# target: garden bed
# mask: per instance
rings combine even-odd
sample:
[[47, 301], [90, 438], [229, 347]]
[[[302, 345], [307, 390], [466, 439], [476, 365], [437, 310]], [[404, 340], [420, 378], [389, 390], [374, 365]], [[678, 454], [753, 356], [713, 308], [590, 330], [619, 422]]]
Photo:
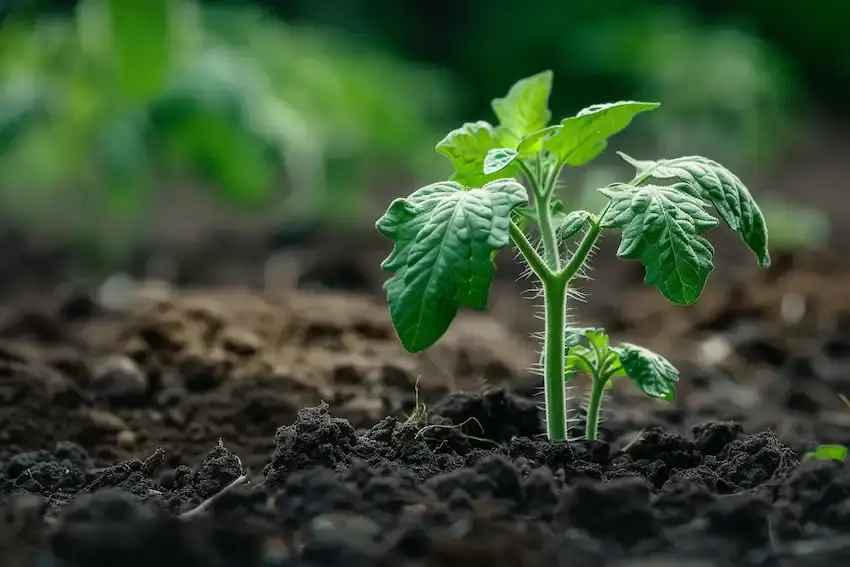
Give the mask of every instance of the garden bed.
[[[836, 462], [802, 461], [802, 453], [821, 443], [850, 444], [850, 413], [838, 396], [850, 392], [850, 265], [841, 255], [778, 256], [772, 269], [716, 278], [698, 305], [679, 309], [639, 286], [629, 262], [616, 279], [617, 291], [595, 288], [591, 306], [578, 310], [584, 323], [603, 323], [613, 337], [638, 341], [666, 356], [683, 372], [676, 404], [648, 401], [625, 382], [614, 386], [597, 442], [550, 443], [544, 439], [538, 380], [528, 369], [538, 348], [526, 335], [538, 325], [518, 299], [510, 272], [494, 288], [492, 315], [464, 313], [444, 339], [422, 356], [408, 356], [398, 344], [371, 271], [358, 276], [360, 292], [285, 290], [272, 293], [235, 288], [138, 289], [119, 312], [107, 312], [88, 294], [59, 292], [31, 297], [8, 295], [0, 328], [0, 546], [3, 565], [180, 565], [591, 566], [835, 565], [850, 559], [850, 466]], [[328, 272], [308, 264], [313, 279]], [[579, 386], [571, 407], [582, 403]], [[583, 434], [578, 420], [571, 434]]]

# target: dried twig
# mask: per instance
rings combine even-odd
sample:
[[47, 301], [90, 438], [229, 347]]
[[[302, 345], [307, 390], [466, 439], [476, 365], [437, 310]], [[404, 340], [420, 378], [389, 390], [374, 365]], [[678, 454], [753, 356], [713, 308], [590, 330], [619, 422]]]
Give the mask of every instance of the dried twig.
[[236, 479], [220, 491], [201, 503], [193, 509], [177, 516], [182, 519], [189, 519], [201, 515], [206, 511], [219, 499], [225, 494], [233, 490], [246, 482], [248, 478], [247, 475], [242, 475]]

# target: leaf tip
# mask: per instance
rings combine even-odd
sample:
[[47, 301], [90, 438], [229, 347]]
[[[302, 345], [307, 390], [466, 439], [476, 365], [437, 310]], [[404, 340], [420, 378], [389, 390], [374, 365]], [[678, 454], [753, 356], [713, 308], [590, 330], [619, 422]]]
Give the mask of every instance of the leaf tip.
[[552, 69], [545, 69], [538, 73], [537, 77], [545, 80], [551, 84], [554, 79], [554, 73]]

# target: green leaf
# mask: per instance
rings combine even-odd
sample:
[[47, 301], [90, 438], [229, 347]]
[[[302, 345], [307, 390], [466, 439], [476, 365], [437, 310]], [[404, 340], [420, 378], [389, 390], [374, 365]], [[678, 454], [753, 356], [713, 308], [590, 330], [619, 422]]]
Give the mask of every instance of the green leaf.
[[511, 211], [528, 200], [525, 188], [514, 180], [497, 180], [480, 189], [466, 190], [456, 182], [440, 182], [423, 187], [406, 198], [395, 199], [376, 224], [377, 231], [394, 242], [393, 251], [382, 264], [382, 268], [395, 274], [385, 284], [392, 322], [403, 345], [409, 352], [418, 352], [432, 345], [445, 333], [462, 305], [478, 310], [485, 310], [494, 271], [491, 253], [508, 245]]
[[452, 131], [436, 145], [436, 151], [445, 156], [452, 162], [455, 172], [451, 179], [467, 187], [480, 187], [489, 182], [497, 179], [513, 177], [515, 173], [514, 167], [509, 166], [499, 172], [488, 174], [484, 174], [484, 163], [490, 150], [502, 147], [495, 128], [484, 120], [472, 123], [465, 123], [462, 127]]
[[117, 60], [117, 72], [120, 86], [128, 96], [145, 99], [156, 93], [163, 83], [169, 71], [171, 47], [171, 30], [170, 13], [172, 4], [171, 0], [146, 0], [142, 2], [123, 0], [108, 0], [108, 5], [112, 39]]
[[496, 173], [508, 167], [517, 157], [519, 155], [517, 151], [506, 148], [497, 148], [489, 151], [485, 158], [483, 166], [483, 171], [485, 175], [488, 175]]
[[520, 80], [515, 83], [504, 98], [499, 98], [492, 101], [492, 107], [502, 126], [515, 136], [521, 139], [546, 127], [551, 117], [551, 112], [548, 108], [548, 101], [551, 91], [554, 72], [548, 70]]
[[846, 460], [848, 452], [847, 446], [839, 445], [820, 445], [813, 451], [805, 453], [804, 459], [809, 460], [836, 460], [842, 462]]
[[519, 143], [516, 150], [523, 155], [535, 154], [543, 150], [544, 141], [559, 131], [563, 127], [560, 125], [554, 125], [538, 131], [523, 138]]
[[601, 221], [602, 228], [622, 228], [622, 239], [617, 253], [618, 257], [641, 261], [646, 269], [645, 283], [656, 286], [667, 299], [682, 306], [696, 301], [704, 289], [708, 276], [713, 269], [714, 250], [710, 243], [698, 235], [718, 225], [718, 221], [704, 210], [706, 203], [679, 187], [645, 186], [635, 187], [623, 184], [615, 184], [599, 190], [612, 201]]
[[713, 204], [722, 220], [733, 230], [740, 233], [744, 241], [755, 255], [762, 267], [770, 266], [770, 256], [767, 248], [768, 233], [764, 215], [747, 188], [738, 177], [717, 162], [700, 156], [687, 156], [669, 160], [649, 161], [636, 160], [621, 152], [618, 152], [621, 158], [637, 169], [637, 175], [662, 179], [676, 178], [684, 182], [702, 199]]
[[643, 347], [627, 343], [623, 343], [614, 349], [619, 355], [620, 362], [625, 373], [638, 388], [649, 396], [655, 398], [672, 400], [675, 392], [675, 385], [679, 378], [679, 374], [676, 368], [663, 357]]
[[593, 376], [595, 370], [594, 365], [594, 352], [589, 348], [580, 344], [571, 347], [567, 350], [565, 360], [565, 381], [569, 381], [576, 373], [581, 372], [589, 376]]
[[602, 374], [609, 377], [609, 379], [626, 376], [626, 372], [623, 368], [622, 363], [619, 356], [619, 352], [617, 348], [609, 348], [609, 355], [602, 370]]
[[598, 328], [596, 329], [589, 330], [584, 333], [590, 344], [603, 358], [606, 355], [609, 348], [609, 338], [604, 329]]
[[581, 372], [594, 377], [607, 359], [610, 353], [608, 336], [604, 329], [600, 328], [586, 327], [582, 328], [576, 327], [566, 327], [565, 332], [565, 380], [570, 380], [575, 372]]
[[499, 126], [495, 128], [496, 134], [496, 138], [498, 142], [498, 145], [508, 148], [517, 148], [521, 140], [522, 139], [504, 126]]
[[604, 333], [603, 329], [591, 327], [567, 327], [565, 330], [565, 348], [568, 350], [573, 347], [580, 344], [584, 341], [588, 339], [589, 333], [593, 333], [600, 332]]
[[626, 128], [637, 114], [658, 108], [661, 104], [645, 102], [623, 101], [614, 103], [596, 105], [583, 109], [574, 117], [564, 119], [561, 123], [562, 128], [555, 134], [544, 142], [545, 148], [565, 164], [572, 166], [581, 166], [595, 159], [607, 147], [607, 139]]
[[563, 220], [556, 230], [559, 242], [563, 242], [578, 233], [593, 216], [590, 212], [583, 210], [577, 210], [571, 212], [564, 217]]

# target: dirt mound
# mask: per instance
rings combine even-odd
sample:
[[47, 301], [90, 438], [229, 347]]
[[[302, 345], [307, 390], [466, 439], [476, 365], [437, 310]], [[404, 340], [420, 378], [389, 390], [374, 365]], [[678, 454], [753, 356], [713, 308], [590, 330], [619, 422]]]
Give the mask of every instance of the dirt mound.
[[10, 318], [0, 335], [0, 439], [1, 451], [14, 452], [48, 447], [57, 440], [74, 439], [95, 457], [110, 462], [166, 446], [173, 465], [193, 461], [219, 438], [225, 438], [254, 466], [262, 466], [268, 457], [271, 437], [280, 424], [293, 420], [301, 408], [324, 401], [356, 425], [367, 427], [387, 415], [401, 416], [413, 409], [417, 389], [429, 400], [456, 388], [508, 382], [534, 384], [529, 371], [532, 355], [521, 340], [483, 316], [467, 315], [435, 349], [418, 358], [409, 356], [400, 348], [383, 305], [363, 297], [301, 292], [278, 297], [255, 295], [242, 291], [220, 292], [182, 291], [158, 299], [142, 296], [124, 316], [98, 314], [67, 320], [57, 308], [49, 315], [31, 310]]

